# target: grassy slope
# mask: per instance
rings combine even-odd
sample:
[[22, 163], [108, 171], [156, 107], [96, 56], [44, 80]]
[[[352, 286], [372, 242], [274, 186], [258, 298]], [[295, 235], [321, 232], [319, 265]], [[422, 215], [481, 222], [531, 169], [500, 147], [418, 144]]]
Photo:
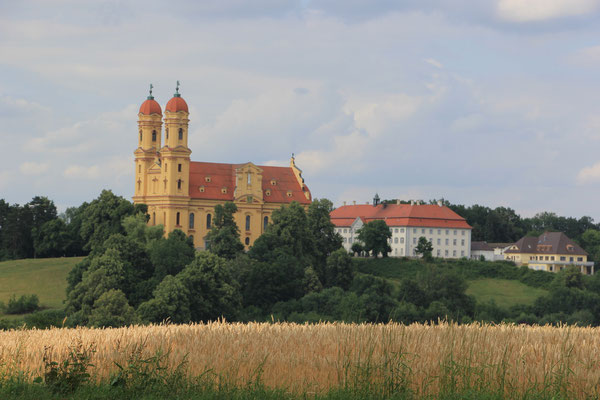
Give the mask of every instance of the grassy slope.
[[[543, 289], [529, 286], [515, 279], [506, 279], [486, 277], [483, 268], [498, 268], [498, 264], [487, 262], [470, 263], [468, 270], [459, 264], [463, 261], [458, 260], [437, 263], [438, 267], [454, 271], [464, 276], [470, 284], [466, 294], [474, 296], [478, 302], [487, 302], [492, 299], [500, 306], [509, 307], [518, 304], [531, 305], [538, 297], [548, 293]], [[368, 273], [386, 278], [396, 286], [405, 278], [416, 278], [419, 273], [425, 266], [420, 260], [393, 258], [375, 259], [354, 259], [355, 264], [361, 273]], [[480, 276], [477, 271], [482, 271]], [[509, 269], [512, 267], [503, 267]]]
[[547, 293], [545, 289], [533, 288], [515, 280], [511, 280], [491, 278], [473, 280], [469, 282], [469, 286], [467, 290], [467, 294], [472, 295], [476, 298], [478, 302], [487, 302], [493, 299], [498, 306], [509, 308], [514, 305], [521, 304], [531, 305], [539, 297]]
[[80, 257], [68, 258], [30, 259], [0, 262], [0, 301], [6, 303], [13, 294], [19, 296], [25, 294], [37, 294], [40, 300], [40, 304], [45, 307], [52, 308], [62, 308], [65, 297], [66, 281], [67, 274], [73, 267], [78, 262], [83, 259]]

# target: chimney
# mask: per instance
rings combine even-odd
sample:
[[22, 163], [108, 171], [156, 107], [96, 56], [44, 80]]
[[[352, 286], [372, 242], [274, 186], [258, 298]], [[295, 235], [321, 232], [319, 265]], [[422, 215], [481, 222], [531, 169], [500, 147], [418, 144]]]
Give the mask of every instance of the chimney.
[[442, 207], [442, 202], [443, 201], [439, 200], [438, 199], [437, 204], [439, 207]]
[[415, 205], [415, 204], [414, 200], [411, 200], [410, 203], [411, 206]]
[[346, 201], [343, 201], [343, 206], [346, 206]]
[[356, 205], [356, 201], [354, 199], [353, 204], [354, 205]]
[[397, 199], [396, 202], [397, 206], [398, 205], [402, 204], [400, 203], [400, 199]]

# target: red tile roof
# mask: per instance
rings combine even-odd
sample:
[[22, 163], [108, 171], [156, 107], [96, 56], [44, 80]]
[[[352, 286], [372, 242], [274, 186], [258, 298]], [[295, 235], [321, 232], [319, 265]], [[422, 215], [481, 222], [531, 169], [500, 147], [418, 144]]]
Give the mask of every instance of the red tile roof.
[[[190, 197], [198, 199], [208, 199], [230, 201], [234, 200], [236, 169], [246, 164], [232, 164], [201, 162], [190, 162], [190, 180], [189, 193]], [[305, 186], [303, 190], [290, 167], [256, 166], [262, 169], [262, 180], [263, 200], [268, 203], [289, 203], [293, 201], [297, 201], [302, 204], [310, 204], [311, 198], [309, 189]], [[202, 186], [205, 192], [199, 191]], [[205, 179], [210, 177], [210, 183]], [[227, 193], [222, 193], [225, 187]], [[309, 195], [307, 200], [305, 192]], [[270, 182], [275, 181], [275, 186]], [[271, 195], [266, 195], [268, 190]]]
[[174, 97], [170, 99], [165, 108], [166, 111], [173, 112], [184, 111], [187, 113], [189, 113], [187, 104], [183, 98], [178, 96], [174, 96]]
[[330, 213], [331, 221], [337, 226], [350, 226], [357, 217], [361, 217], [366, 223], [375, 220], [384, 220], [388, 226], [411, 226], [445, 228], [456, 228], [469, 229], [471, 228], [465, 220], [446, 206], [427, 205], [391, 204], [385, 205], [381, 204], [377, 206], [369, 205], [348, 205], [337, 208]]
[[140, 108], [139, 113], [145, 114], [146, 115], [157, 114], [162, 115], [161, 107], [160, 107], [159, 103], [152, 99], [147, 99], [147, 100], [143, 102]]

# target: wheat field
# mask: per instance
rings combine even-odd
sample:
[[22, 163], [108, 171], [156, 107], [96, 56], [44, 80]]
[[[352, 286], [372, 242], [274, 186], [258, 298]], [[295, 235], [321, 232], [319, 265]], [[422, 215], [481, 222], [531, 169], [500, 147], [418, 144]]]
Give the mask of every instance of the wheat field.
[[0, 332], [0, 379], [19, 371], [32, 378], [43, 373], [43, 353], [57, 361], [63, 359], [76, 343], [93, 348], [91, 374], [96, 381], [107, 379], [117, 370], [116, 363], [124, 366], [135, 352], [151, 355], [159, 351], [167, 356], [172, 367], [184, 363], [188, 377], [210, 376], [214, 379], [242, 385], [258, 378], [268, 387], [283, 388], [291, 392], [320, 393], [336, 387], [374, 387], [395, 390], [408, 390], [417, 395], [430, 395], [450, 390], [490, 390], [512, 394], [522, 394], [533, 390], [562, 392], [573, 398], [600, 397], [600, 329], [573, 327], [536, 327], [509, 325], [460, 325], [445, 323], [427, 325], [323, 323], [319, 324], [257, 323], [237, 323], [215, 322], [206, 324], [138, 326], [115, 329], [80, 328], [76, 329], [24, 330]]

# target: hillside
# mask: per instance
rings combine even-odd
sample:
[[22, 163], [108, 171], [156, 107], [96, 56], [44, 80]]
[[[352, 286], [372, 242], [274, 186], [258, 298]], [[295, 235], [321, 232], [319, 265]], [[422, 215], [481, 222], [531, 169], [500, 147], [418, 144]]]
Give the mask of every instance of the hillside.
[[82, 257], [67, 258], [28, 259], [0, 262], [0, 301], [6, 304], [12, 295], [35, 294], [39, 297], [41, 306], [49, 308], [62, 308], [65, 297], [66, 279], [68, 273], [76, 263], [82, 260]]
[[[469, 284], [467, 294], [474, 296], [478, 303], [487, 303], [492, 300], [499, 306], [507, 308], [518, 304], [527, 305], [532, 305], [537, 298], [548, 293], [544, 289], [552, 280], [555, 275], [551, 273], [520, 268], [506, 262], [492, 262], [468, 260], [435, 260], [432, 264], [439, 268], [453, 272], [465, 278]], [[418, 259], [386, 258], [374, 259], [354, 258], [354, 264], [359, 272], [383, 277], [398, 285], [402, 279], [415, 279], [428, 265]]]

